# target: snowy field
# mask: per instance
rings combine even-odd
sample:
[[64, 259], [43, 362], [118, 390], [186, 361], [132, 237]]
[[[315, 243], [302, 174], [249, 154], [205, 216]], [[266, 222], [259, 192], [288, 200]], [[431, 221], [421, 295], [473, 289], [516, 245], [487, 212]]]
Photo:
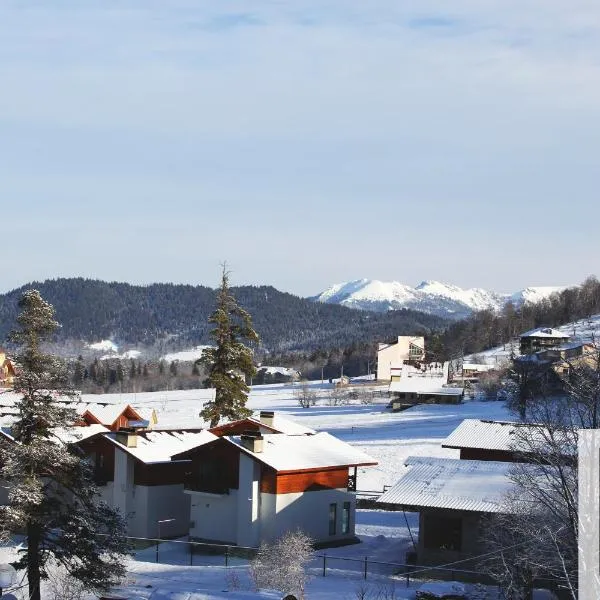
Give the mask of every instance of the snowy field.
[[[372, 456], [380, 464], [359, 470], [358, 489], [382, 492], [384, 485], [392, 485], [401, 476], [404, 460], [409, 456], [458, 457], [458, 451], [441, 449], [441, 442], [466, 418], [512, 420], [503, 403], [467, 401], [460, 405], [421, 405], [395, 414], [385, 407], [386, 399], [370, 404], [330, 406], [325, 398], [331, 385], [314, 382], [309, 386], [320, 395], [316, 405], [306, 409], [299, 406], [294, 394], [300, 384], [253, 386], [247, 406], [254, 410], [274, 410], [299, 423], [320, 431], [327, 431]], [[369, 597], [413, 600], [420, 581], [407, 587], [404, 579], [390, 577], [393, 568], [375, 565], [375, 561], [401, 563], [411, 546], [411, 532], [415, 539], [418, 533], [417, 514], [368, 510], [358, 510], [356, 532], [363, 543], [327, 550], [327, 576], [322, 578], [322, 551], [317, 552], [312, 566], [313, 577], [307, 589], [307, 598], [316, 600], [355, 599], [367, 588]], [[253, 589], [244, 562], [232, 560], [226, 569], [222, 556], [194, 557], [194, 566], [190, 566], [186, 546], [163, 542], [160, 549], [161, 563], [156, 564], [154, 547], [139, 552], [129, 565], [129, 577], [119, 597], [141, 600], [185, 600], [282, 598], [278, 593], [256, 593]], [[128, 403], [134, 406], [155, 409], [158, 415], [158, 428], [206, 426], [198, 416], [204, 402], [212, 397], [213, 390], [187, 390], [132, 394], [85, 395], [82, 401], [111, 404]], [[471, 589], [473, 600], [497, 600], [496, 591]], [[368, 581], [362, 579], [365, 555], [370, 560]], [[13, 549], [0, 549], [0, 559], [4, 559]]]

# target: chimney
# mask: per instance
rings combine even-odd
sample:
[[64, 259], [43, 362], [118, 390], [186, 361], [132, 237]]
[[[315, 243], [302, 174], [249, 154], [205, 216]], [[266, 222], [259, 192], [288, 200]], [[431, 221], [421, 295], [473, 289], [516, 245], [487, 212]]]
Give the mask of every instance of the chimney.
[[274, 412], [272, 411], [260, 411], [260, 422], [265, 425], [269, 427], [274, 427]]
[[261, 453], [263, 450], [263, 443], [264, 439], [260, 432], [254, 431], [245, 431], [241, 436], [241, 444], [244, 448], [249, 450], [254, 453]]
[[116, 441], [125, 446], [129, 448], [137, 448], [137, 435], [135, 429], [131, 428], [120, 428], [116, 433]]

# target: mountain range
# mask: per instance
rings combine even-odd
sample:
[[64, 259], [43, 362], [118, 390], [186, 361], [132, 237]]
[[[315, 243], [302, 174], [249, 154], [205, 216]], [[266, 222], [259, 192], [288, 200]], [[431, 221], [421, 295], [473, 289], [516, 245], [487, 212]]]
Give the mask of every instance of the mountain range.
[[557, 286], [529, 287], [511, 294], [498, 293], [479, 288], [464, 289], [457, 286], [433, 281], [424, 281], [415, 287], [394, 281], [388, 282], [366, 279], [352, 281], [333, 285], [312, 299], [322, 303], [342, 305], [351, 308], [379, 312], [402, 309], [410, 309], [446, 318], [461, 319], [475, 311], [488, 309], [495, 311], [501, 310], [509, 300], [517, 306], [527, 303], [537, 302], [566, 288]]
[[[116, 350], [132, 358], [131, 351], [142, 351], [145, 356], [158, 356], [191, 348], [211, 342], [208, 318], [215, 306], [216, 291], [205, 286], [158, 284], [143, 286], [78, 278], [63, 278], [30, 283], [0, 296], [0, 344], [4, 341], [8, 332], [15, 327], [18, 300], [25, 289], [38, 289], [43, 298], [55, 306], [57, 319], [62, 325], [56, 337], [57, 351], [62, 354], [76, 354], [91, 351], [102, 354]], [[448, 321], [438, 316], [406, 309], [382, 313], [353, 310], [347, 307], [320, 303], [283, 292], [269, 286], [242, 286], [232, 288], [232, 292], [242, 306], [251, 313], [263, 350], [279, 352], [347, 347], [353, 344], [387, 340], [403, 334], [422, 334], [444, 328]]]

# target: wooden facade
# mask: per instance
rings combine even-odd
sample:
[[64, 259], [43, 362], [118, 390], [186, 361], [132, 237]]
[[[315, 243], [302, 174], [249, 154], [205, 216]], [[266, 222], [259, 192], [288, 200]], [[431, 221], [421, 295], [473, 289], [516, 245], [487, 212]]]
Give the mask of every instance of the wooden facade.
[[307, 491], [318, 491], [326, 489], [348, 489], [348, 478], [349, 476], [348, 467], [306, 471], [282, 472], [277, 472], [273, 469], [264, 466], [261, 475], [260, 490], [264, 493], [279, 494], [309, 492]]
[[460, 448], [460, 460], [478, 460], [487, 461], [510, 462], [522, 462], [526, 461], [526, 456], [522, 453], [517, 453], [513, 451], [494, 449], [468, 448]]
[[238, 489], [239, 483], [239, 451], [233, 446], [224, 440], [219, 439], [176, 456], [174, 460], [189, 460], [186, 471], [185, 488], [190, 490], [221, 494], [226, 493], [231, 489]]
[[115, 446], [101, 434], [87, 440], [81, 441], [78, 445], [90, 460], [94, 471], [94, 480], [99, 485], [105, 485], [109, 482], [114, 481], [115, 459]]
[[[239, 489], [239, 465], [240, 449], [225, 440], [216, 440], [199, 448], [177, 455], [174, 459], [190, 459], [185, 484], [186, 489], [211, 493], [226, 493], [230, 489]], [[330, 489], [348, 489], [349, 473], [349, 466], [293, 471], [278, 471], [260, 462], [260, 453], [256, 453], [256, 460], [260, 469], [260, 492], [265, 493], [278, 494], [297, 493]]]
[[219, 425], [209, 429], [210, 432], [219, 437], [228, 436], [237, 436], [249, 431], [255, 432], [278, 433], [278, 431], [273, 427], [252, 419], [242, 419], [240, 420]]

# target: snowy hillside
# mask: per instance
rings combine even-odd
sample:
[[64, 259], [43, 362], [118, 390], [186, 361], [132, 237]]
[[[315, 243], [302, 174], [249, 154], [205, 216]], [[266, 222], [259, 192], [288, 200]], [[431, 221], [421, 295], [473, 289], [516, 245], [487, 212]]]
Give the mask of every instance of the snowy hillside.
[[[598, 344], [600, 338], [600, 313], [585, 319], [583, 319], [554, 328], [555, 329], [570, 336], [570, 341], [577, 342], [581, 341]], [[475, 361], [491, 365], [502, 365], [508, 363], [511, 355], [519, 356], [519, 340], [516, 338], [505, 344], [471, 355], [464, 357], [465, 362]]]
[[538, 301], [565, 287], [529, 287], [512, 294], [503, 294], [489, 291], [479, 288], [464, 289], [456, 286], [435, 281], [425, 281], [414, 287], [394, 281], [388, 282], [365, 279], [360, 279], [344, 283], [334, 285], [314, 298], [318, 302], [338, 304], [352, 308], [382, 312], [390, 310], [406, 308], [446, 317], [462, 318], [474, 311], [486, 309], [500, 310], [509, 299], [517, 305]]

